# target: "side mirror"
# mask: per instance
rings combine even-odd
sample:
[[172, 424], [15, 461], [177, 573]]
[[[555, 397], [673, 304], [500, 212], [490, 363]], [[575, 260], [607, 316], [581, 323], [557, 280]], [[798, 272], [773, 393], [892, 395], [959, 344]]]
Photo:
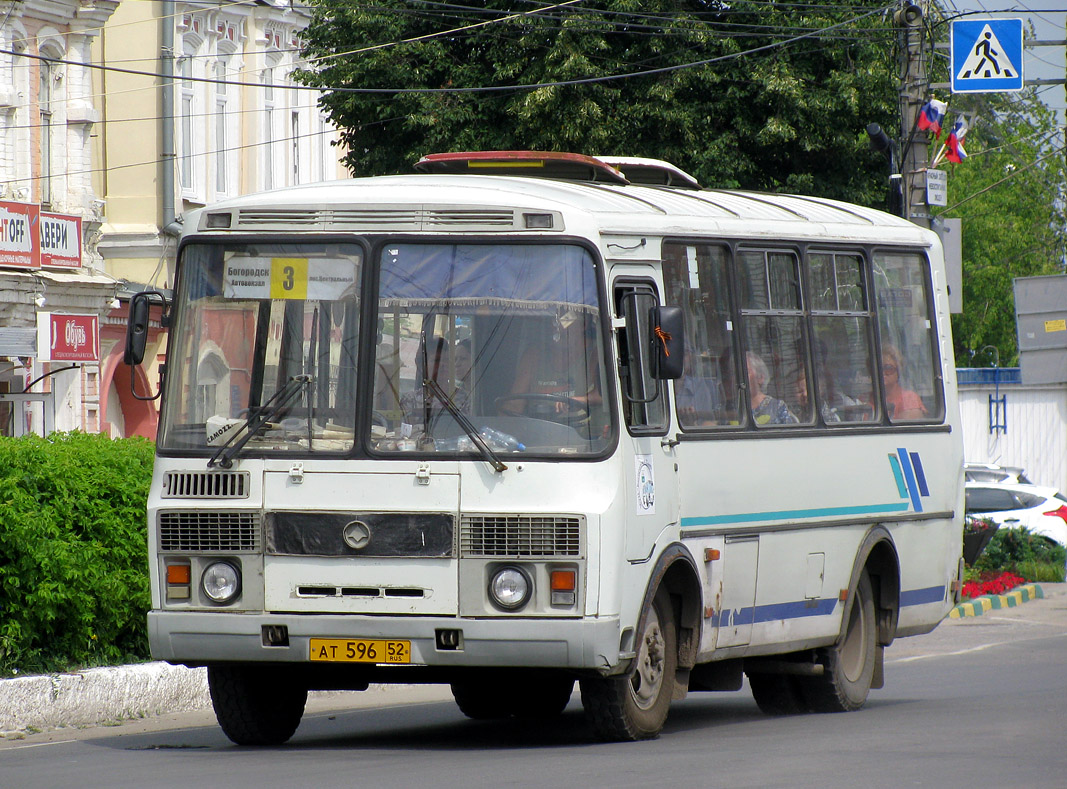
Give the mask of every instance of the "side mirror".
[[[123, 361], [126, 365], [133, 366], [140, 365], [144, 358], [148, 336], [152, 302], [157, 300], [162, 309], [160, 316], [160, 326], [167, 326], [169, 322], [167, 311], [168, 303], [166, 297], [158, 291], [143, 291], [135, 294], [130, 301]], [[141, 395], [134, 388], [135, 376], [130, 377], [131, 392], [137, 400], [153, 400], [159, 397], [160, 393], [153, 395]], [[162, 365], [159, 371], [162, 377]]]
[[127, 365], [133, 366], [141, 364], [143, 360], [147, 343], [151, 303], [146, 292], [141, 292], [134, 295], [130, 301], [123, 361]]
[[659, 306], [649, 309], [649, 335], [652, 346], [650, 356], [652, 366], [651, 373], [654, 378], [662, 380], [682, 378], [684, 366], [684, 328], [682, 307]]

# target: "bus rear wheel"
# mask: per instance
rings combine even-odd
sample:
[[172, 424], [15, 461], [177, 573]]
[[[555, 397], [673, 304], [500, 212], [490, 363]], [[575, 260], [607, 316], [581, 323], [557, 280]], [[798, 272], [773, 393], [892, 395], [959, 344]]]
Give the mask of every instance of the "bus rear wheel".
[[279, 745], [289, 740], [296, 730], [303, 715], [308, 690], [293, 683], [280, 669], [264, 666], [242, 666], [208, 665], [207, 677], [211, 700], [219, 725], [230, 740], [239, 745], [256, 746]]
[[847, 611], [848, 622], [843, 638], [833, 646], [816, 650], [816, 661], [822, 664], [824, 673], [820, 676], [802, 678], [801, 686], [809, 707], [815, 712], [841, 712], [859, 709], [866, 701], [872, 684], [876, 661], [877, 625], [873, 589], [868, 573], [863, 570]]
[[598, 739], [610, 741], [631, 741], [656, 737], [665, 723], [673, 695], [677, 662], [677, 634], [669, 597], [664, 590], [659, 590], [647, 614], [632, 672], [621, 678], [585, 678], [580, 681], [582, 701], [590, 725]]

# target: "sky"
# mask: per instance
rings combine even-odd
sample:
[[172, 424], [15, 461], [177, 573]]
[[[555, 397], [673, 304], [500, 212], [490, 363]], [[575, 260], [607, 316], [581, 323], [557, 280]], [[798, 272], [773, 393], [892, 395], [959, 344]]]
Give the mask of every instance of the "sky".
[[[1029, 22], [1034, 25], [1036, 40], [1066, 40], [1065, 25], [1067, 18], [1067, 0], [1024, 0], [1018, 3], [1011, 0], [941, 0], [947, 13], [954, 9], [959, 12], [981, 12], [962, 18], [974, 20], [984, 17], [1003, 18], [1023, 18], [1025, 31]], [[1065, 79], [1065, 46], [1028, 47], [1024, 48], [1023, 79]], [[1057, 110], [1062, 123], [1067, 111], [1067, 101], [1063, 85], [1039, 87], [1039, 96], [1049, 106]]]

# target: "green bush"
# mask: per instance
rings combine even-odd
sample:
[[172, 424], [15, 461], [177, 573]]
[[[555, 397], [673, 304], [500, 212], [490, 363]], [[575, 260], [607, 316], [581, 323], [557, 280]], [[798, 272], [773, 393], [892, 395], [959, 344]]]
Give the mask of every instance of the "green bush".
[[1067, 548], [1032, 533], [1026, 528], [1007, 529], [1002, 527], [996, 533], [974, 565], [974, 576], [981, 577], [1007, 571], [1014, 572], [1029, 581], [1060, 582], [1064, 580], [1065, 568], [1067, 561]]
[[153, 444], [141, 438], [112, 440], [102, 434], [56, 433], [48, 437], [0, 438], [0, 676], [18, 672], [44, 672], [148, 658], [145, 615], [149, 605], [145, 510], [153, 457]]

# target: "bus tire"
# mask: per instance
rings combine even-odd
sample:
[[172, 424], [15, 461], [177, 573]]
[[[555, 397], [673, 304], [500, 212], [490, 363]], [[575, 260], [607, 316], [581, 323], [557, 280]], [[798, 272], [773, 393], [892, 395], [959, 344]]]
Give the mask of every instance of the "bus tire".
[[597, 738], [606, 741], [632, 741], [657, 737], [665, 723], [674, 691], [677, 660], [677, 633], [669, 596], [662, 588], [656, 596], [645, 620], [633, 669], [628, 675], [621, 677], [593, 677], [580, 680], [582, 702], [587, 718]]
[[556, 717], [563, 713], [569, 702], [574, 689], [574, 678], [560, 676], [558, 677], [544, 677], [522, 682], [515, 687], [516, 692], [513, 713], [517, 718], [529, 720], [542, 720]]
[[747, 675], [754, 700], [761, 711], [768, 715], [793, 715], [808, 712], [809, 708], [796, 677], [784, 674], [774, 674], [757, 673]]
[[451, 689], [459, 709], [468, 717], [475, 720], [497, 720], [514, 716], [521, 719], [534, 720], [551, 718], [560, 715], [568, 704], [573, 691], [574, 679], [566, 676], [537, 676], [527, 677], [520, 673], [504, 682], [498, 681], [487, 682], [466, 680], [451, 683]]
[[816, 661], [823, 665], [823, 675], [802, 678], [801, 686], [808, 704], [814, 712], [844, 712], [859, 709], [865, 703], [872, 684], [876, 661], [877, 624], [873, 591], [868, 572], [863, 570], [854, 593], [850, 595], [851, 603], [846, 613], [848, 623], [844, 635], [836, 645], [816, 650]]
[[497, 720], [509, 717], [512, 710], [511, 702], [502, 691], [501, 687], [496, 682], [482, 682], [475, 680], [464, 680], [450, 683], [450, 687], [457, 705], [462, 713], [467, 717], [474, 720]]
[[289, 740], [299, 725], [307, 699], [307, 690], [293, 683], [279, 670], [261, 666], [240, 666], [208, 665], [207, 676], [210, 695], [218, 723], [228, 738], [238, 745], [255, 746], [279, 745]]

